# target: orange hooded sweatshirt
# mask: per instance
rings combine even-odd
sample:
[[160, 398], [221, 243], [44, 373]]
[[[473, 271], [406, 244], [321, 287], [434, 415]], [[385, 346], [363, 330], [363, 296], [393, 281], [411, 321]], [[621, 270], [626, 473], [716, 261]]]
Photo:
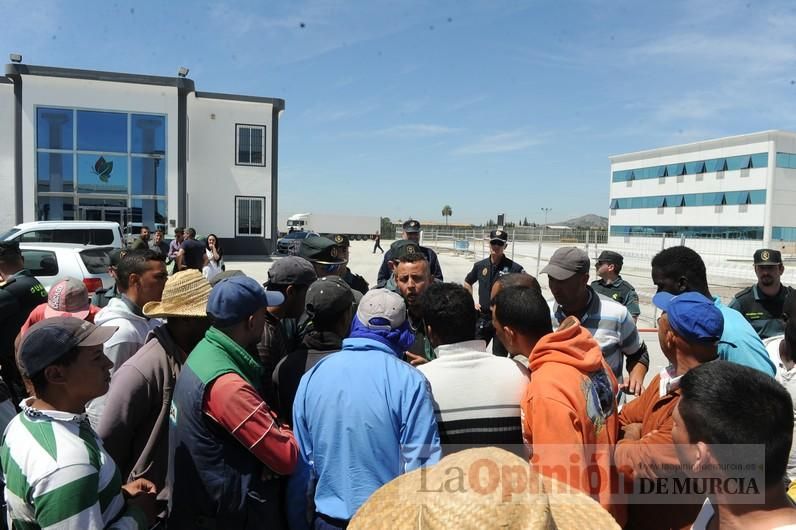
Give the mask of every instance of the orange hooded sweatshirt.
[[525, 440], [532, 448], [531, 462], [538, 472], [590, 495], [611, 512], [620, 524], [624, 522], [625, 506], [617, 505], [617, 498], [611, 494], [618, 485], [618, 478], [611, 464], [619, 426], [616, 402], [617, 382], [596, 341], [575, 317], [567, 317], [557, 330], [538, 341], [529, 358], [531, 377], [521, 404]]

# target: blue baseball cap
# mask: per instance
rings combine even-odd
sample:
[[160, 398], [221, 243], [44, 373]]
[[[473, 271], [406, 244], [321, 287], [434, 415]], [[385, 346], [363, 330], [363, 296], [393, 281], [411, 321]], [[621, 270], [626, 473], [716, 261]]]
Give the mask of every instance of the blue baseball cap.
[[277, 291], [267, 291], [254, 279], [244, 275], [227, 278], [216, 284], [211, 291], [207, 305], [207, 313], [216, 326], [229, 326], [241, 322], [258, 311], [267, 307], [280, 306], [284, 301], [284, 295]]
[[666, 312], [669, 324], [675, 332], [689, 342], [695, 342], [714, 343], [719, 341], [723, 333], [724, 327], [724, 319], [720, 310], [715, 306], [714, 302], [698, 292], [688, 292], [677, 295], [665, 292], [659, 292], [652, 299], [654, 305]]

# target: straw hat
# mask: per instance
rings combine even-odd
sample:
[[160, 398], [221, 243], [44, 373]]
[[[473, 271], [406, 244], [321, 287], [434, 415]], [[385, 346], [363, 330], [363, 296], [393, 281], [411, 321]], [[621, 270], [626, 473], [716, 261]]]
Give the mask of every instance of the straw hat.
[[143, 308], [143, 313], [148, 317], [207, 317], [206, 307], [211, 289], [210, 283], [204, 277], [201, 272], [195, 269], [189, 269], [176, 273], [167, 279], [160, 301], [154, 301], [146, 303]]
[[571, 490], [565, 485], [532, 472], [527, 461], [503, 449], [489, 447], [464, 450], [445, 457], [438, 464], [402, 475], [378, 489], [360, 508], [350, 522], [349, 530], [395, 529], [442, 530], [454, 528], [458, 530], [494, 528], [518, 530], [557, 529], [620, 529], [614, 518], [595, 501], [585, 494]]

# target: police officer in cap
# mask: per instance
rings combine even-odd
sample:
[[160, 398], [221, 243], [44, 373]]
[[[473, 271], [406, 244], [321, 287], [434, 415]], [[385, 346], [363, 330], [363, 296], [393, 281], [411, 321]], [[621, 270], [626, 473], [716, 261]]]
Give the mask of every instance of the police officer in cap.
[[625, 306], [636, 322], [640, 314], [639, 300], [638, 295], [633, 286], [622, 278], [620, 274], [623, 264], [623, 256], [616, 252], [605, 250], [600, 254], [595, 264], [596, 272], [598, 279], [591, 282], [591, 287], [597, 292]]
[[[411, 219], [403, 223], [403, 239], [411, 241], [417, 244], [428, 260], [432, 276], [440, 281], [444, 281], [442, 270], [436, 253], [430, 248], [419, 246], [421, 227], [419, 221]], [[388, 265], [390, 261], [394, 261], [392, 254], [392, 246], [391, 249], [384, 253], [383, 261], [377, 276], [377, 286], [385, 284], [391, 276], [392, 272]]]
[[524, 272], [524, 268], [505, 256], [504, 252], [508, 237], [507, 233], [501, 229], [497, 229], [490, 232], [490, 256], [476, 263], [464, 279], [464, 287], [472, 293], [474, 283], [478, 281], [478, 300], [476, 307], [480, 313], [476, 326], [476, 338], [484, 340], [488, 343], [493, 340], [492, 352], [496, 355], [506, 356], [507, 352], [505, 348], [495, 336], [495, 331], [492, 321], [490, 296], [493, 285], [500, 276], [507, 274]]
[[299, 250], [299, 255], [312, 263], [316, 271], [317, 277], [323, 277], [332, 275], [337, 276], [341, 276], [347, 260], [343, 258], [343, 253], [336, 242], [325, 237], [320, 236], [318, 237], [310, 237], [303, 240]]
[[333, 235], [333, 241], [337, 244], [341, 258], [345, 260], [345, 265], [343, 265], [341, 273], [339, 275], [351, 288], [363, 294], [364, 295], [369, 289], [369, 285], [365, 279], [362, 276], [354, 274], [348, 267], [350, 242], [348, 236], [341, 234]]
[[[13, 403], [18, 403], [27, 395], [15, 360], [14, 341], [22, 326], [33, 309], [42, 303], [47, 302], [47, 292], [42, 285], [25, 266], [18, 242], [0, 242], [0, 374], [12, 393]], [[4, 393], [6, 389], [0, 389], [0, 393]]]
[[784, 300], [793, 289], [785, 286], [781, 283], [781, 277], [784, 271], [784, 267], [780, 251], [770, 249], [758, 249], [753, 256], [755, 273], [758, 279], [756, 284], [736, 293], [729, 306], [743, 314], [761, 338], [764, 339], [784, 333], [784, 325], [782, 317]]

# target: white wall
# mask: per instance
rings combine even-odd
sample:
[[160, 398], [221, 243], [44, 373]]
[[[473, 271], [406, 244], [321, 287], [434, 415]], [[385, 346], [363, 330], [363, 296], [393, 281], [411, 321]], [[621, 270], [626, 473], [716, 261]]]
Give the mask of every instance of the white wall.
[[35, 221], [35, 109], [39, 106], [49, 106], [111, 111], [166, 114], [167, 138], [166, 182], [168, 197], [167, 206], [169, 219], [175, 219], [177, 214], [177, 89], [172, 87], [37, 76], [23, 76], [23, 103], [22, 136], [24, 221]]
[[14, 202], [15, 192], [14, 157], [14, 122], [15, 102], [12, 84], [0, 83], [0, 189], [4, 190], [0, 198], [0, 232], [4, 231], [15, 224], [15, 206]]
[[[265, 209], [264, 238], [270, 240], [271, 220], [271, 171], [272, 105], [267, 103], [198, 98], [193, 94], [188, 95], [188, 154], [187, 175], [188, 211], [187, 224], [194, 227], [201, 234], [214, 233], [221, 238], [236, 238], [235, 196], [265, 196]], [[236, 124], [264, 125], [266, 129], [265, 144], [265, 166], [236, 166]]]

